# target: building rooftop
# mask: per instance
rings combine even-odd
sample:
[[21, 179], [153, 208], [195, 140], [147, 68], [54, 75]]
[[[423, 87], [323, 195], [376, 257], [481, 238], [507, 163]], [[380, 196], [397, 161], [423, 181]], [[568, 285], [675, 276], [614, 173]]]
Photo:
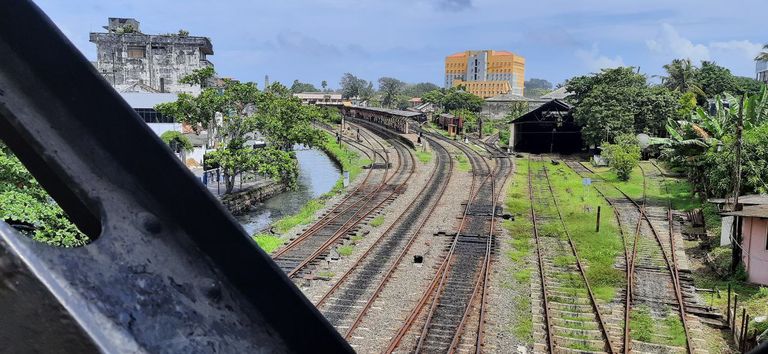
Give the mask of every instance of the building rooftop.
[[728, 216], [754, 217], [761, 218], [768, 218], [768, 205], [747, 205], [749, 206], [744, 206], [743, 210], [739, 211], [721, 213], [721, 215]]
[[[739, 196], [739, 203], [745, 205], [768, 205], [768, 195], [762, 194], [758, 194], [754, 195], [749, 195]], [[733, 204], [733, 198], [712, 198], [707, 201], [715, 204]]]
[[152, 35], [140, 33], [102, 33], [92, 32], [89, 36], [89, 41], [93, 43], [101, 43], [116, 42], [120, 41], [127, 45], [143, 46], [151, 43], [154, 45], [186, 45], [199, 47], [204, 54], [209, 55], [214, 55], [210, 38], [198, 36], [180, 36], [176, 34], [166, 34]]
[[154, 93], [132, 92], [120, 92], [121, 97], [133, 108], [154, 108], [155, 105], [162, 103], [167, 103], [177, 101], [177, 93]]
[[554, 99], [559, 99], [561, 100], [573, 94], [567, 91], [565, 86], [563, 86], [547, 94], [541, 96], [540, 98], [549, 100]]
[[512, 102], [517, 101], [526, 102], [534, 100], [526, 97], [522, 95], [515, 94], [511, 92], [510, 92], [503, 94], [499, 95], [486, 99], [486, 101], [497, 102]]
[[331, 99], [338, 99], [338, 100], [342, 99], [342, 93], [326, 92], [304, 92], [300, 93], [296, 93], [292, 96], [302, 99], [323, 99], [327, 97]]
[[419, 112], [406, 111], [393, 109], [384, 108], [370, 107], [353, 107], [356, 109], [368, 110], [371, 111], [385, 113], [396, 116], [407, 117], [413, 117], [423, 115], [423, 113]]

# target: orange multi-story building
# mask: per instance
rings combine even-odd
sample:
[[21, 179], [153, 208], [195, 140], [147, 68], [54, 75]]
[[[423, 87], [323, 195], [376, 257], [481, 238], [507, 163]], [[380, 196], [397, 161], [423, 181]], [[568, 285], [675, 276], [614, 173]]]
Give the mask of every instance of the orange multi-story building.
[[467, 91], [481, 97], [486, 98], [510, 92], [523, 96], [524, 90], [525, 58], [508, 51], [483, 50], [481, 51], [466, 51], [447, 56], [445, 62], [445, 88], [462, 85], [466, 87]]

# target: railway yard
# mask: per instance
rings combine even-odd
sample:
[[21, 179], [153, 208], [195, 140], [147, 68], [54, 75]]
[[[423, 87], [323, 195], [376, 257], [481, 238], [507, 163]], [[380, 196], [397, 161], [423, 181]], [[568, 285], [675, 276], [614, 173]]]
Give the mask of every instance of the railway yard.
[[[533, 155], [509, 155], [497, 146], [498, 136], [458, 141], [412, 123], [411, 132], [418, 131], [420, 143], [415, 138], [369, 121], [348, 117], [341, 141], [372, 162], [348, 188], [346, 193], [333, 199], [310, 224], [298, 226], [283, 235], [284, 243], [271, 257], [347, 341], [360, 353], [439, 353], [452, 352], [525, 353], [708, 353], [713, 338], [723, 337], [717, 328], [723, 316], [700, 304], [680, 235], [685, 215], [672, 209], [671, 201], [647, 197], [646, 190], [665, 188], [663, 169], [653, 162], [641, 162], [642, 184], [630, 189], [608, 181], [585, 162], [557, 156]], [[597, 208], [602, 209], [601, 229], [595, 231]], [[589, 187], [581, 184], [587, 177], [593, 182]]]

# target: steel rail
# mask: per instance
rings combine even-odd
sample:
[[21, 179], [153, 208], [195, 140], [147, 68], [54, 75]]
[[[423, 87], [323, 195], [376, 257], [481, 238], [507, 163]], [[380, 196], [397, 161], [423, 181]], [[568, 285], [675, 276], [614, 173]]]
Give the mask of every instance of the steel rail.
[[[362, 215], [355, 219], [356, 216], [364, 206], [353, 214], [354, 223], [347, 223], [318, 248], [310, 256], [305, 258], [301, 263], [288, 273], [289, 278], [295, 276], [300, 270], [313, 261], [335, 242], [355, 225], [377, 210], [393, 196], [402, 191], [406, 186], [408, 181], [412, 178], [415, 168], [415, 159], [412, 153], [398, 142], [392, 145], [400, 147], [396, 149], [399, 155], [404, 150], [410, 158], [411, 163], [411, 167], [407, 174], [406, 179], [388, 195]], [[384, 185], [387, 185], [398, 174], [393, 173]], [[374, 197], [370, 197], [365, 203], [366, 206]], [[398, 162], [398, 166], [402, 165], [401, 161], [403, 157], [401, 157]]]
[[[490, 220], [488, 239], [487, 239], [485, 256], [481, 270], [469, 301], [449, 347], [449, 353], [451, 354], [455, 352], [461, 338], [465, 324], [470, 314], [475, 297], [480, 296], [479, 317], [475, 345], [475, 349], [478, 354], [481, 351], [483, 326], [485, 311], [485, 295], [490, 267], [491, 255], [496, 218], [496, 208], [499, 195], [496, 194], [496, 183], [495, 178], [502, 169], [501, 164], [497, 162], [493, 171], [490, 175], [491, 187], [492, 209]], [[486, 150], [491, 153], [492, 146], [484, 143]], [[503, 181], [499, 190], [499, 194], [503, 188], [504, 183]], [[504, 172], [504, 181], [508, 175]]]
[[[427, 290], [423, 293], [418, 303], [414, 307], [404, 323], [390, 342], [384, 353], [390, 354], [399, 347], [402, 340], [411, 328], [430, 298], [434, 295], [434, 301], [437, 301], [438, 295], [436, 291], [444, 276], [449, 265], [451, 257], [458, 242], [460, 232], [457, 232], [446, 255], [444, 258]], [[462, 230], [465, 223], [471, 202], [476, 196], [480, 189], [477, 183], [477, 174], [473, 172], [468, 198], [468, 202], [465, 206], [461, 219], [458, 230]], [[427, 133], [438, 139], [445, 141], [449, 144], [456, 146], [452, 141], [436, 134]]]
[[[312, 225], [299, 236], [288, 244], [282, 247], [272, 255], [273, 259], [279, 257], [309, 237], [315, 232], [329, 223], [337, 219], [345, 212], [357, 204], [356, 203], [350, 204], [342, 209], [346, 202], [351, 201], [353, 197], [363, 199], [366, 195], [360, 196], [357, 192], [362, 192], [368, 180], [372, 174], [373, 170], [371, 167], [366, 174], [366, 176], [362, 182], [358, 184], [356, 188], [351, 191], [320, 220]], [[358, 149], [371, 159], [374, 163], [376, 154], [386, 161], [387, 159], [384, 155], [375, 151], [375, 149], [368, 147], [364, 147], [368, 150], [371, 150], [374, 156], [370, 154], [363, 149]], [[331, 214], [336, 213], [335, 216]], [[361, 146], [365, 145], [359, 144]]]
[[[425, 323], [422, 328], [421, 334], [416, 349], [416, 353], [420, 352], [431, 324], [435, 310], [440, 301], [440, 296], [443, 291], [450, 267], [444, 268], [440, 283], [435, 290], [435, 298], [430, 307]], [[475, 200], [480, 191], [490, 179], [492, 184], [493, 172], [487, 174], [479, 186], [473, 199]], [[451, 344], [448, 351], [452, 351], [451, 347], [456, 340], [461, 331], [466, 314], [466, 312], [460, 321]], [[463, 230], [464, 220], [462, 220], [462, 225], [459, 229], [456, 240], [457, 244], [460, 235]], [[464, 152], [471, 151], [478, 156], [480, 154], [470, 148], [465, 149], [460, 147]], [[481, 155], [480, 159], [485, 165], [486, 169], [490, 169], [487, 162]], [[471, 307], [472, 298], [471, 297], [465, 309], [465, 312]], [[445, 258], [449, 260], [453, 258], [455, 252], [452, 252]], [[468, 211], [473, 201], [468, 201], [466, 211]], [[455, 144], [458, 148], [461, 145]], [[466, 220], [466, 212], [464, 217]], [[476, 169], [472, 168], [474, 172]], [[480, 277], [478, 275], [478, 282]]]
[[568, 243], [575, 258], [579, 272], [586, 286], [589, 297], [593, 310], [596, 314], [601, 331], [608, 347], [608, 352], [612, 354], [615, 353], [614, 347], [609, 337], [603, 317], [598, 307], [588, 280], [584, 271], [584, 269], [576, 248], [564, 220], [555, 194], [551, 184], [546, 166], [543, 169], [546, 182], [554, 203], [558, 214], [558, 217], [567, 237]]
[[[345, 338], [349, 339], [377, 298], [411, 248], [424, 226], [442, 198], [452, 175], [453, 161], [445, 148], [434, 142], [435, 149], [443, 149], [448, 157], [449, 168], [445, 181], [439, 192], [440, 197], [429, 207], [428, 216], [422, 219], [415, 230], [409, 238], [403, 249], [386, 272], [385, 272], [373, 293], [355, 318], [350, 326], [344, 334]], [[399, 223], [396, 220], [369, 249], [359, 259], [353, 267], [345, 273], [332, 289], [328, 291], [316, 306], [320, 307], [341, 285], [367, 257], [378, 243]], [[429, 179], [432, 179], [438, 168], [438, 161]], [[406, 209], [407, 210], [412, 208], [418, 198], [415, 198]], [[404, 218], [407, 212], [403, 212], [398, 219]], [[425, 183], [422, 193], [428, 187]]]
[[553, 324], [552, 317], [549, 311], [549, 306], [547, 296], [547, 288], [544, 269], [544, 262], [541, 253], [541, 245], [539, 239], [536, 214], [534, 204], [535, 204], [531, 169], [532, 161], [530, 153], [528, 156], [528, 185], [530, 204], [530, 212], [532, 223], [532, 228], [536, 247], [537, 261], [539, 272], [539, 279], [541, 283], [541, 293], [544, 312], [544, 322], [548, 348], [549, 353], [555, 353], [555, 344], [552, 327]]

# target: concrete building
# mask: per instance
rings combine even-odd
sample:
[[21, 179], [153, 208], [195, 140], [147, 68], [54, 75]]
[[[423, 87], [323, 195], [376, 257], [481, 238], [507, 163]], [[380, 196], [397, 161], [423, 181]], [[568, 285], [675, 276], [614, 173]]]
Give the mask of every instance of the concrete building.
[[214, 65], [207, 59], [213, 52], [211, 41], [207, 37], [190, 36], [181, 30], [176, 34], [168, 34], [152, 35], [141, 33], [139, 21], [129, 18], [110, 18], [106, 27], [107, 33], [90, 33], [90, 42], [95, 43], [97, 47], [97, 58], [95, 65], [98, 71], [120, 92], [139, 92], [178, 93], [183, 92], [198, 94], [201, 90], [200, 85], [190, 85], [178, 83], [180, 79], [195, 70]]
[[453, 54], [446, 57], [445, 62], [445, 87], [448, 88], [463, 85], [467, 87], [467, 91], [484, 98], [492, 97], [510, 92], [520, 95], [524, 94], [525, 68], [525, 61], [523, 57], [508, 51], [480, 50], [482, 51], [467, 51]]
[[764, 83], [768, 84], [768, 61], [762, 60], [760, 61], [756, 61], [756, 79]]
[[323, 106], [339, 106], [343, 105], [342, 94], [340, 93], [309, 92], [294, 93], [293, 96], [299, 98], [303, 104]]
[[741, 220], [736, 221], [741, 225], [741, 231], [742, 239], [739, 247], [741, 251], [741, 257], [750, 282], [763, 285], [768, 285], [768, 205], [745, 205], [742, 210], [724, 213], [721, 215], [735, 217]]

